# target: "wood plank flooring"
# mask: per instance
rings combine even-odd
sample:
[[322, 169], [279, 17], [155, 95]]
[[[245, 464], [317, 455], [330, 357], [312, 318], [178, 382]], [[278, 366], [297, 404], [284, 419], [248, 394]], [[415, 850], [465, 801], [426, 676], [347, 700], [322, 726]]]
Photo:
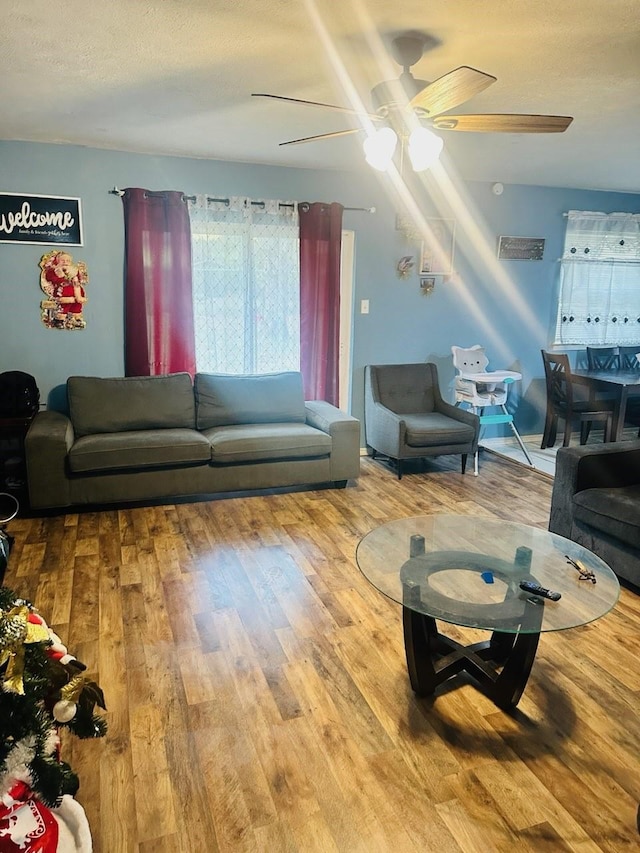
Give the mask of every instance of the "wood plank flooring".
[[[17, 537], [5, 583], [32, 601], [104, 688], [109, 735], [98, 741], [64, 740], [63, 754], [81, 778], [79, 796], [90, 820], [96, 853], [241, 853], [354, 853], [428, 851], [440, 853], [553, 853], [639, 850], [636, 814], [640, 797], [640, 598], [624, 588], [615, 610], [589, 626], [542, 636], [529, 684], [515, 714], [503, 713], [469, 683], [444, 684], [432, 700], [414, 698], [406, 674], [400, 608], [383, 597], [360, 574], [353, 558], [359, 538], [382, 522], [406, 516], [445, 512], [514, 520], [547, 528], [551, 488], [550, 478], [486, 453], [478, 477], [460, 475], [458, 458], [439, 458], [399, 481], [382, 463], [363, 458], [361, 479], [344, 490], [319, 490], [13, 520], [10, 531]], [[471, 633], [447, 627], [447, 632], [468, 642]]]

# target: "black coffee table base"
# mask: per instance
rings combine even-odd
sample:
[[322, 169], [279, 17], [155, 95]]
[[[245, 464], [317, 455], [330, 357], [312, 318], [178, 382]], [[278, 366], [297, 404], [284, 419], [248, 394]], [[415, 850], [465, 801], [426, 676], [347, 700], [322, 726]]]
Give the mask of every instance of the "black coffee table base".
[[485, 694], [499, 707], [506, 710], [513, 709], [521, 698], [532, 668], [540, 636], [539, 632], [515, 633], [493, 632], [490, 640], [465, 646], [439, 633], [435, 619], [403, 606], [404, 639], [408, 670], [412, 688], [418, 696], [432, 696], [438, 685], [464, 670], [474, 679]]

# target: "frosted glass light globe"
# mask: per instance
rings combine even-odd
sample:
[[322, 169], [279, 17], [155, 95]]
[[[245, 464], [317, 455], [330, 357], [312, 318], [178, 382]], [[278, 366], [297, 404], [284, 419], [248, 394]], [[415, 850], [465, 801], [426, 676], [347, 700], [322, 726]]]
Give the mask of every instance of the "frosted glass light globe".
[[419, 127], [412, 131], [409, 139], [408, 150], [409, 156], [414, 170], [418, 172], [427, 169], [437, 161], [443, 149], [443, 140], [425, 127]]
[[386, 171], [391, 164], [397, 143], [397, 134], [390, 128], [384, 127], [369, 136], [364, 140], [363, 147], [367, 163], [379, 171]]

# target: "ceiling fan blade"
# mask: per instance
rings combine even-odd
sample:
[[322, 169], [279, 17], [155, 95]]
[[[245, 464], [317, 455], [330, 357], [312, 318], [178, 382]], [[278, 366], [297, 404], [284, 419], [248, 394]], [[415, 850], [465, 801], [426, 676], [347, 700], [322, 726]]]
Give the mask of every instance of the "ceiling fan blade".
[[279, 143], [279, 146], [285, 146], [309, 142], [348, 135], [358, 133], [360, 129], [350, 129], [334, 132], [311, 136]]
[[410, 107], [422, 109], [431, 116], [442, 113], [468, 100], [485, 89], [496, 81], [496, 77], [467, 66], [462, 66], [437, 79], [417, 93], [410, 102]]
[[252, 97], [259, 97], [268, 98], [291, 103], [299, 104], [327, 109], [351, 115], [366, 117], [373, 121], [382, 121], [381, 117], [375, 114], [369, 113], [365, 111], [359, 111], [334, 105], [318, 102], [311, 101], [264, 93], [252, 93]]
[[440, 116], [433, 119], [433, 127], [440, 130], [448, 130], [482, 132], [532, 133], [557, 133], [565, 131], [572, 121], [573, 117], [563, 116], [533, 115], [501, 114], [475, 115]]

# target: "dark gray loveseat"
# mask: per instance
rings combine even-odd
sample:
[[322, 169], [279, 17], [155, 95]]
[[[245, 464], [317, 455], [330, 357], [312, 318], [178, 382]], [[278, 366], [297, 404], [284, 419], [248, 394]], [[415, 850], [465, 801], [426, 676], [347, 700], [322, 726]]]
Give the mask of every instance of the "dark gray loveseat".
[[70, 377], [67, 382], [69, 414], [46, 410], [36, 416], [25, 439], [25, 446], [31, 507], [35, 509], [131, 501], [288, 486], [331, 483], [339, 487], [359, 474], [359, 421], [324, 401], [304, 401], [301, 375], [295, 371], [274, 374], [243, 376], [197, 373], [194, 383], [186, 372], [164, 376], [120, 378]]
[[640, 587], [640, 439], [606, 444], [561, 448], [557, 452], [555, 478], [553, 488], [549, 530], [581, 544], [601, 557], [618, 576]]

